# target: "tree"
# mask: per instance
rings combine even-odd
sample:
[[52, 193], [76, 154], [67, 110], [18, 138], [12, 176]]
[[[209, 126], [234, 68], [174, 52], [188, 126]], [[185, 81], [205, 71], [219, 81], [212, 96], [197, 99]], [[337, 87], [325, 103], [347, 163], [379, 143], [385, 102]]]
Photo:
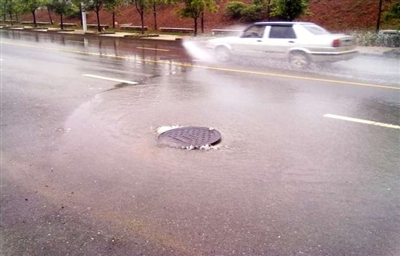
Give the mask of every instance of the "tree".
[[266, 5], [265, 3], [266, 7], [266, 11], [267, 21], [271, 20], [270, 19], [270, 12], [271, 4], [271, 0], [266, 0]]
[[135, 7], [139, 14], [141, 19], [141, 33], [144, 34], [144, 14], [147, 9], [148, 9], [151, 4], [151, 1], [153, 0], [129, 0], [131, 4]]
[[107, 10], [108, 11], [112, 13], [112, 18], [113, 28], [115, 28], [115, 18], [117, 11], [117, 7], [121, 5], [123, 1], [124, 0], [106, 0], [104, 4], [104, 5]]
[[93, 9], [94, 10], [96, 14], [97, 24], [98, 32], [100, 32], [102, 31], [101, 27], [100, 18], [100, 11], [104, 5], [104, 0], [93, 0], [90, 2], [92, 3], [88, 5], [89, 9]]
[[154, 25], [154, 30], [157, 30], [157, 5], [164, 4], [162, 3], [166, 3], [169, 1], [161, 0], [150, 0], [152, 7], [153, 11]]
[[6, 1], [4, 0], [0, 0], [0, 15], [3, 16], [3, 20], [5, 23], [6, 19]]
[[54, 23], [51, 15], [52, 10], [53, 11], [51, 6], [51, 2], [50, 1], [47, 5], [46, 3], [46, 6], [49, 18], [51, 25], [55, 24]]
[[230, 1], [232, 2], [228, 2], [225, 8], [225, 13], [229, 18], [234, 19], [240, 19], [241, 17], [241, 13], [244, 8], [246, 8], [247, 5], [245, 3], [238, 1]]
[[12, 27], [13, 23], [13, 15], [15, 12], [15, 5], [14, 1], [10, 0], [2, 0], [1, 4], [2, 8], [2, 13], [4, 21], [7, 19], [7, 15], [9, 15], [10, 20], [11, 24]]
[[247, 6], [241, 11], [241, 16], [245, 21], [252, 22], [259, 21], [262, 19], [263, 5], [251, 4]]
[[207, 10], [211, 12], [216, 12], [218, 8], [217, 3], [213, 0], [183, 0], [185, 7], [179, 11], [179, 13], [180, 17], [185, 18], [192, 18], [194, 21], [194, 36], [197, 36], [197, 28], [198, 18], [200, 18], [203, 13]]
[[63, 20], [63, 16], [67, 16], [77, 12], [78, 7], [77, 9], [76, 5], [73, 4], [71, 0], [52, 0], [50, 4], [50, 8], [57, 14], [60, 15], [60, 28], [63, 29], [64, 29]]
[[2, 0], [0, 1], [1, 7], [0, 11], [2, 16], [3, 16], [3, 20], [6, 21], [7, 17], [7, 15], [10, 15], [10, 19], [11, 25], [13, 25], [13, 21], [12, 16], [13, 12], [11, 11], [11, 16], [10, 13], [10, 9], [12, 10], [12, 2], [10, 5], [10, 0]]
[[279, 17], [281, 19], [289, 21], [293, 21], [294, 19], [298, 18], [306, 12], [308, 5], [308, 0], [272, 0], [270, 1], [271, 11], [271, 16], [275, 17]]
[[23, 10], [24, 8], [22, 3], [21, 0], [13, 0], [14, 4], [13, 12], [14, 12], [16, 19], [17, 24], [19, 21], [18, 15], [23, 13]]
[[94, 11], [96, 14], [97, 26], [98, 32], [101, 32], [102, 30], [100, 20], [100, 12], [105, 4], [107, 0], [71, 0], [78, 8], [79, 9], [79, 13], [73, 13], [79, 15], [81, 23], [81, 25], [83, 25], [82, 18], [81, 19], [82, 5], [80, 4], [83, 4], [83, 9], [84, 7], [85, 11]]
[[18, 21], [18, 14], [22, 13], [23, 11], [23, 6], [20, 0], [1, 0], [0, 2], [1, 10], [0, 8], [1, 13], [5, 22], [7, 15], [9, 15], [9, 16], [11, 24], [12, 26], [14, 21], [14, 16], [12, 15], [15, 15], [15, 19], [17, 23]]
[[385, 14], [384, 16], [385, 20], [398, 19], [400, 19], [400, 0], [397, 1], [397, 2], [393, 4]]
[[[75, 0], [71, 0], [71, 1], [77, 8], [77, 12], [69, 15], [69, 16], [74, 18], [79, 19], [81, 27], [82, 25], [83, 27], [82, 17], [83, 7], [88, 1]], [[85, 10], [86, 12], [86, 7]]]
[[35, 12], [39, 7], [44, 6], [46, 5], [47, 1], [45, 0], [22, 0], [22, 3], [24, 7], [24, 11], [31, 12], [33, 19], [34, 27], [37, 27], [36, 16]]
[[[376, 31], [377, 33], [380, 29], [381, 18], [382, 14], [383, 2], [390, 3], [393, 1], [391, 0], [379, 0], [378, 5], [378, 11], [376, 27]], [[397, 4], [399, 4], [400, 1], [397, 1], [397, 2], [394, 6]], [[389, 17], [385, 17], [386, 19]]]

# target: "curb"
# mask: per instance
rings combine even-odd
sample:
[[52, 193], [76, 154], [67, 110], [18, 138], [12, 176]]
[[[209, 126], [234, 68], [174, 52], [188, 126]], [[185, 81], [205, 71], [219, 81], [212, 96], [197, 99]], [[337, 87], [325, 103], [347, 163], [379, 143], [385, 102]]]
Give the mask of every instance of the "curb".
[[364, 56], [377, 57], [394, 58], [400, 58], [400, 53], [394, 52], [392, 54], [392, 50], [381, 52], [364, 52], [359, 50], [359, 55]]
[[381, 57], [385, 54], [381, 53], [365, 52], [359, 51], [359, 55], [366, 56], [370, 56]]
[[37, 28], [21, 28], [0, 27], [0, 30], [14, 31], [30, 33], [51, 34], [67, 35], [85, 37], [99, 37], [107, 39], [115, 39], [135, 41], [149, 41], [162, 43], [169, 44], [182, 45], [183, 37], [181, 36], [172, 37], [171, 39], [167, 38], [162, 38], [162, 35], [157, 34], [157, 36], [154, 35], [150, 36], [135, 36], [134, 34], [128, 35], [130, 34], [119, 35], [116, 33], [105, 33], [101, 34], [89, 32], [85, 33], [76, 32], [76, 30], [69, 30], [67, 29], [62, 31], [60, 30], [48, 30]]

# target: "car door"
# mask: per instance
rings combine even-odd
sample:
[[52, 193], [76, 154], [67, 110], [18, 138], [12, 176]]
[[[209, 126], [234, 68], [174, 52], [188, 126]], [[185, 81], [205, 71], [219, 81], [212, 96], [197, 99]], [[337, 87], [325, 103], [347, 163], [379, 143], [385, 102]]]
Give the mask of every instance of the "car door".
[[260, 55], [260, 46], [264, 37], [265, 31], [266, 26], [264, 25], [255, 24], [247, 28], [242, 34], [235, 42], [231, 44], [232, 50], [235, 54], [245, 56], [256, 57]]
[[294, 29], [293, 28], [292, 24], [273, 24], [268, 27], [267, 32], [264, 36], [262, 44], [262, 50], [268, 58], [286, 58], [289, 50], [294, 47], [298, 44], [298, 40]]

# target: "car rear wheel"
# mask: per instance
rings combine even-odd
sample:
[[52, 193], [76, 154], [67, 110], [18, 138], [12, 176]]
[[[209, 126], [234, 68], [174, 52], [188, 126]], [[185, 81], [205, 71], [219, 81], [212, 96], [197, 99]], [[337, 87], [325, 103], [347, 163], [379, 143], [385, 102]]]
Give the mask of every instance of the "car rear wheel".
[[300, 52], [294, 52], [290, 54], [289, 59], [290, 66], [295, 69], [303, 69], [307, 68], [310, 64], [310, 60], [308, 56], [304, 53]]
[[226, 47], [220, 46], [215, 49], [215, 55], [218, 61], [226, 62], [230, 60], [231, 59], [231, 55], [230, 51]]

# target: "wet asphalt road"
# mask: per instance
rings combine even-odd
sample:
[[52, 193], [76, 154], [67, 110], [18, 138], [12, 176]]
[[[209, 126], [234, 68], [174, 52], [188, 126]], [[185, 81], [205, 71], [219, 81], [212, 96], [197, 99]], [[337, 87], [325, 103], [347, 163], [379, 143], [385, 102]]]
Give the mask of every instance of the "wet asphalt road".
[[[209, 63], [173, 44], [137, 43], [130, 41], [44, 35], [2, 32], [1, 57], [2, 72], [1, 109], [1, 255], [325, 255], [400, 255], [400, 129], [332, 119], [323, 116], [329, 114], [375, 121], [387, 124], [400, 125], [400, 81], [393, 72], [399, 60], [361, 56], [349, 63], [337, 63], [330, 67], [316, 67], [304, 72], [294, 72], [281, 65], [242, 60], [227, 64]], [[173, 125], [213, 127], [222, 133], [222, 142], [214, 149], [206, 151], [191, 151], [159, 146], [157, 142], [157, 127]], [[102, 79], [98, 76], [140, 82], [134, 85]], [[387, 74], [373, 73], [367, 68], [379, 62], [374, 70], [385, 69]]]

